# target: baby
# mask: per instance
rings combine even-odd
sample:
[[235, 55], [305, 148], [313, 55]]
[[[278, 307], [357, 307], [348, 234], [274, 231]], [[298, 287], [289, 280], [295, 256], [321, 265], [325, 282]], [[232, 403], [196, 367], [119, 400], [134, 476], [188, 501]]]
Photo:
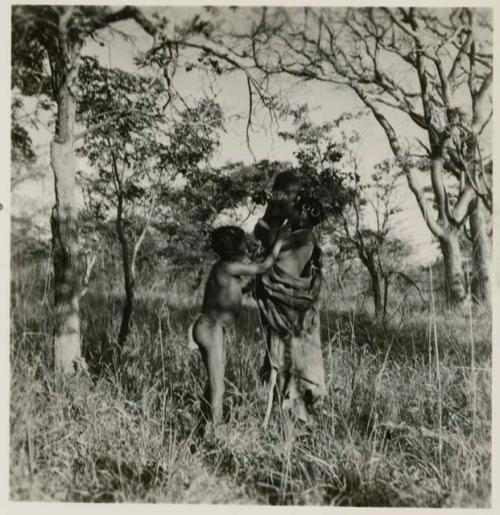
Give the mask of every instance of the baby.
[[263, 273], [272, 267], [280, 251], [282, 244], [288, 233], [288, 226], [285, 222], [279, 228], [276, 234], [276, 240], [268, 256], [260, 263], [243, 263], [247, 256], [247, 243], [244, 231], [240, 228], [233, 226], [225, 226], [215, 229], [211, 235], [211, 241], [212, 249], [219, 255], [219, 259], [212, 267], [205, 288], [202, 311], [190, 328], [190, 337], [199, 347], [208, 375], [204, 397], [210, 407], [213, 424], [217, 425], [222, 419], [222, 405], [224, 389], [224, 354], [223, 350], [224, 330], [228, 325], [232, 324], [239, 314], [242, 302], [242, 284], [244, 276], [251, 276]]
[[[290, 170], [277, 175], [273, 184], [272, 197], [268, 203], [263, 217], [259, 219], [254, 229], [254, 234], [266, 250], [273, 244], [278, 230], [284, 219], [289, 219], [292, 232], [283, 243], [277, 264], [293, 275], [300, 276], [303, 271], [299, 269], [303, 264], [303, 257], [309, 259], [310, 253], [316, 246], [315, 236], [311, 229], [323, 221], [325, 213], [320, 202], [301, 190], [302, 181], [299, 175]], [[289, 251], [295, 255], [293, 260], [288, 259]]]
[[296, 225], [299, 215], [297, 211], [294, 207], [301, 185], [301, 179], [292, 171], [285, 171], [277, 175], [273, 184], [272, 193], [272, 197], [267, 204], [265, 213], [261, 219], [259, 219], [254, 229], [254, 235], [262, 244], [266, 250], [273, 244], [280, 226], [286, 218], [292, 225]]

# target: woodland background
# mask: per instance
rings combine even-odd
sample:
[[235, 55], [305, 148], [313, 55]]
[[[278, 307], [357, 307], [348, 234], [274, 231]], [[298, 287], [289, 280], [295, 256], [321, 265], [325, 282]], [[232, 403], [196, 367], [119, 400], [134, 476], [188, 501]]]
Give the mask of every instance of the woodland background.
[[[491, 11], [484, 9], [287, 8], [160, 8], [77, 6], [12, 6], [11, 133], [11, 317], [10, 498], [32, 500], [326, 504], [368, 506], [490, 506], [491, 398], [492, 39]], [[194, 431], [205, 372], [199, 355], [186, 347], [187, 328], [199, 309], [205, 276], [213, 259], [206, 237], [220, 223], [237, 223], [250, 232], [268, 197], [275, 174], [292, 166], [325, 204], [329, 217], [320, 229], [323, 250], [322, 335], [328, 391], [314, 430], [290, 448], [283, 444], [278, 416], [265, 434], [260, 429], [267, 393], [257, 374], [264, 348], [255, 305], [249, 297], [228, 345], [226, 438], [218, 443], [199, 443]], [[37, 193], [48, 180], [55, 193], [52, 208], [36, 202]], [[409, 212], [416, 229], [411, 239], [402, 230]], [[110, 56], [118, 49], [130, 58], [112, 65]], [[277, 140], [275, 150], [263, 152], [269, 139]]]

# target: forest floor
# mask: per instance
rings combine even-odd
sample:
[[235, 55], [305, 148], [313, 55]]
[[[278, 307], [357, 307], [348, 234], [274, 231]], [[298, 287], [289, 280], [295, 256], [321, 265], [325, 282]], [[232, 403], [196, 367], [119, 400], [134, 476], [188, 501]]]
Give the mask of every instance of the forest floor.
[[338, 292], [324, 292], [321, 317], [323, 350], [328, 395], [316, 414], [314, 429], [298, 437], [292, 446], [285, 444], [276, 410], [267, 431], [261, 430], [268, 390], [257, 377], [264, 350], [255, 309], [248, 305], [227, 343], [226, 422], [219, 440], [202, 441], [195, 430], [205, 373], [199, 352], [187, 349], [186, 330], [199, 309], [198, 298], [191, 299], [170, 289], [168, 295], [139, 294], [131, 334], [119, 359], [109, 357], [117, 335], [120, 317], [120, 294], [102, 286], [87, 293], [82, 306], [82, 343], [90, 372], [65, 383], [55, 381], [51, 371], [51, 306], [27, 283], [11, 309], [10, 492], [11, 500], [118, 502], [219, 503], [427, 507], [490, 507], [491, 481], [491, 314], [472, 305], [459, 312], [424, 308], [390, 318], [385, 324], [375, 321], [352, 300], [343, 302]]

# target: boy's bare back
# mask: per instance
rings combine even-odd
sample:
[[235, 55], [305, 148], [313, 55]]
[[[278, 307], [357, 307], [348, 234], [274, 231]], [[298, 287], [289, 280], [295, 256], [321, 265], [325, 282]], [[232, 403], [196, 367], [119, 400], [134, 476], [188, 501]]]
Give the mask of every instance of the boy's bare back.
[[231, 324], [238, 316], [241, 308], [243, 292], [243, 276], [253, 276], [265, 272], [275, 263], [284, 240], [289, 231], [288, 225], [284, 224], [279, 228], [276, 240], [271, 251], [263, 261], [258, 263], [245, 263], [247, 252], [247, 246], [245, 238], [236, 246], [232, 256], [225, 255], [213, 265], [206, 283], [202, 312], [214, 321], [224, 324]]
[[213, 265], [208, 277], [205, 289], [202, 311], [215, 321], [218, 321], [224, 324], [231, 324], [238, 317], [242, 301], [242, 278], [231, 274], [227, 262], [219, 260]]

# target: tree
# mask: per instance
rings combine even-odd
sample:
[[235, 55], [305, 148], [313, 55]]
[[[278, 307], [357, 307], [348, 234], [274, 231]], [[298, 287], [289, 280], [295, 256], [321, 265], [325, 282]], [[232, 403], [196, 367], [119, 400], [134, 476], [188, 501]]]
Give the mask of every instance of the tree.
[[[304, 80], [316, 80], [351, 89], [369, 110], [386, 135], [393, 154], [403, 171], [429, 229], [438, 240], [443, 255], [451, 303], [458, 304], [465, 298], [465, 288], [458, 235], [467, 217], [474, 216], [477, 229], [483, 227], [482, 212], [491, 208], [491, 183], [487, 175], [489, 154], [483, 142], [491, 116], [490, 92], [492, 81], [492, 67], [490, 11], [465, 8], [446, 10], [423, 9], [353, 8], [343, 9], [313, 8], [295, 9], [263, 8], [256, 11], [248, 30], [236, 34], [229, 32], [213, 35], [236, 59], [253, 59], [254, 67], [266, 77], [276, 74], [286, 74]], [[489, 292], [488, 248], [482, 236], [474, 239], [484, 292]], [[409, 123], [403, 134], [410, 136], [410, 143], [405, 145], [391, 114], [396, 111], [403, 114]], [[428, 198], [418, 179], [418, 169], [423, 170], [431, 185], [432, 198]], [[464, 103], [465, 115], [457, 107]], [[462, 100], [465, 92], [468, 96], [468, 102]]]
[[[55, 194], [56, 200], [51, 214], [52, 250], [54, 273], [54, 341], [53, 345], [55, 369], [65, 374], [72, 374], [80, 360], [81, 351], [80, 334], [80, 300], [85, 276], [79, 261], [79, 248], [75, 191], [76, 162], [74, 145], [79, 136], [75, 132], [76, 103], [74, 90], [77, 85], [80, 54], [86, 40], [95, 36], [98, 31], [120, 20], [133, 19], [153, 36], [156, 28], [135, 8], [127, 6], [117, 10], [106, 7], [82, 6], [26, 6], [12, 7], [12, 87], [17, 87], [22, 94], [47, 95], [56, 105], [55, 130], [50, 148], [51, 164], [54, 175]], [[116, 112], [107, 117], [104, 113], [98, 123], [110, 122], [116, 118]]]
[[[347, 242], [354, 246], [359, 258], [369, 273], [375, 315], [382, 318], [386, 318], [388, 306], [390, 285], [395, 276], [402, 277], [411, 284], [412, 280], [402, 272], [401, 259], [411, 251], [410, 246], [396, 236], [395, 218], [401, 211], [396, 198], [397, 194], [397, 183], [400, 175], [393, 170], [394, 166], [388, 159], [377, 164], [370, 180], [361, 185], [357, 183], [355, 187], [355, 194], [349, 208], [342, 213], [342, 224]], [[353, 164], [356, 170], [356, 160]]]
[[307, 178], [306, 183], [309, 191], [320, 199], [325, 206], [327, 215], [333, 216], [333, 221], [327, 225], [327, 230], [344, 255], [354, 252], [363, 264], [370, 276], [371, 288], [376, 316], [385, 317], [387, 312], [390, 283], [394, 275], [401, 273], [399, 261], [403, 254], [408, 251], [408, 246], [394, 235], [394, 219], [401, 210], [396, 199], [397, 183], [401, 174], [395, 168], [394, 164], [387, 160], [377, 164], [369, 179], [360, 177], [356, 158], [351, 147], [358, 139], [357, 132], [349, 135], [338, 129], [344, 122], [364, 116], [366, 112], [345, 113], [335, 120], [321, 124], [315, 124], [308, 118], [306, 105], [292, 111], [296, 128], [294, 132], [282, 132], [281, 136], [286, 139], [292, 139], [298, 146], [295, 156], [298, 162], [298, 170]]
[[36, 155], [33, 149], [33, 142], [23, 122], [24, 115], [20, 112], [23, 108], [23, 101], [19, 96], [13, 95], [11, 101], [11, 162], [17, 169], [20, 167], [27, 167], [33, 164], [36, 159]]
[[153, 220], [160, 224], [169, 206], [167, 198], [170, 191], [180, 188], [173, 183], [178, 176], [195, 177], [203, 182], [205, 174], [199, 165], [208, 163], [218, 143], [218, 131], [224, 126], [220, 106], [208, 99], [180, 110], [175, 105], [175, 97], [163, 78], [154, 72], [151, 77], [100, 66], [96, 58], [84, 58], [79, 70], [79, 87], [77, 119], [86, 127], [105, 110], [123, 113], [113, 124], [106, 124], [87, 133], [78, 151], [97, 171], [97, 177], [82, 177], [87, 207], [97, 222], [104, 228], [111, 217], [114, 221], [115, 227], [112, 233], [120, 244], [125, 294], [118, 343], [119, 348], [123, 347], [129, 333], [134, 303], [137, 275], [137, 257]]
[[[289, 163], [263, 160], [253, 164], [244, 164], [240, 162], [229, 163], [217, 168], [209, 167], [201, 172], [187, 174], [185, 185], [167, 193], [162, 202], [170, 207], [166, 217], [152, 222], [154, 226], [162, 236], [162, 245], [158, 252], [169, 260], [174, 266], [183, 270], [198, 268], [197, 278], [194, 284], [194, 289], [200, 285], [206, 260], [210, 255], [209, 234], [214, 227], [222, 223], [242, 223], [255, 212], [258, 206], [263, 206], [269, 198], [272, 183], [276, 174], [290, 167]], [[208, 197], [211, 202], [205, 202]]]

